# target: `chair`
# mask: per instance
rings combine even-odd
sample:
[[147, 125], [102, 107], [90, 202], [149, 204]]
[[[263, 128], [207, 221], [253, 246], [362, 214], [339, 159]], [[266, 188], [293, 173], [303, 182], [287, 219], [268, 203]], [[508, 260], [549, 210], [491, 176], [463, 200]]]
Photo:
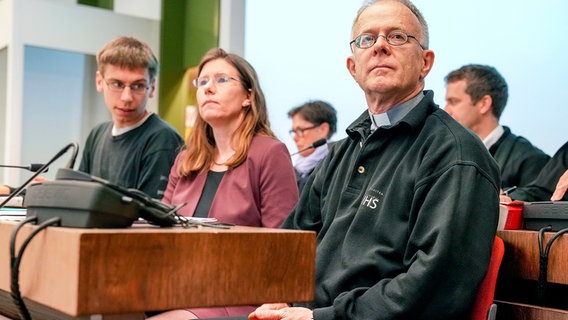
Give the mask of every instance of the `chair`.
[[496, 316], [497, 306], [494, 302], [494, 296], [499, 269], [504, 255], [505, 248], [503, 240], [499, 237], [495, 235], [492, 252], [488, 269], [486, 274], [480, 285], [473, 308], [471, 316], [471, 320], [495, 320]]

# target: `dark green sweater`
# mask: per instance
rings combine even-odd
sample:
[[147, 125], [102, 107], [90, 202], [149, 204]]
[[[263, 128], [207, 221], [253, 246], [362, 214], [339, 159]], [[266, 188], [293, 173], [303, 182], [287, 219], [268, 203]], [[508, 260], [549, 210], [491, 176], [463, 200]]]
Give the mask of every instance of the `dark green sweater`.
[[104, 179], [126, 188], [134, 188], [144, 192], [154, 198], [161, 199], [167, 185], [169, 173], [178, 152], [183, 144], [183, 140], [171, 126], [153, 113], [141, 126], [118, 136], [113, 137], [111, 133], [113, 122], [108, 122], [100, 124], [91, 131], [87, 139], [79, 170]]

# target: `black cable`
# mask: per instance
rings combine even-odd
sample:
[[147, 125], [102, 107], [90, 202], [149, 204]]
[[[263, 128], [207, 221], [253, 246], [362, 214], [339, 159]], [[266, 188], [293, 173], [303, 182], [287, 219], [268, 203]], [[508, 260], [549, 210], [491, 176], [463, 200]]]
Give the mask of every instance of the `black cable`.
[[538, 238], [539, 252], [540, 257], [539, 262], [539, 276], [537, 286], [537, 301], [542, 304], [545, 302], [545, 294], [547, 282], [548, 262], [549, 257], [550, 249], [555, 240], [556, 240], [563, 234], [568, 232], [568, 228], [562, 229], [557, 232], [549, 239], [545, 248], [543, 246], [543, 238], [544, 232], [552, 230], [551, 225], [544, 227], [539, 230]]
[[13, 266], [16, 255], [15, 244], [16, 246], [16, 238], [17, 234], [22, 227], [26, 224], [32, 222], [36, 222], [38, 217], [32, 216], [28, 217], [24, 220], [18, 223], [12, 231], [10, 239], [10, 266]]
[[37, 219], [37, 217], [29, 217], [18, 224], [12, 232], [10, 241], [11, 267], [11, 296], [19, 311], [21, 319], [26, 320], [31, 320], [31, 317], [20, 292], [19, 283], [19, 268], [24, 251], [33, 238], [44, 229], [52, 225], [59, 225], [61, 221], [61, 217], [56, 217], [46, 220], [30, 233], [24, 240], [19, 250], [17, 255], [15, 255], [15, 247], [16, 237], [18, 232], [22, 226]]
[[[13, 283], [13, 267], [15, 263], [16, 259], [16, 250], [15, 248], [17, 235], [21, 228], [26, 224], [37, 221], [37, 217], [32, 216], [27, 218], [24, 220], [18, 223], [12, 231], [10, 239], [10, 265], [11, 279]], [[26, 308], [24, 312], [20, 308], [20, 301], [24, 301], [20, 298], [17, 302], [15, 301], [18, 308], [23, 319], [30, 319], [29, 313]], [[19, 288], [17, 295], [20, 295]], [[13, 294], [12, 292], [12, 297], [14, 297]], [[13, 289], [10, 290], [13, 292]]]

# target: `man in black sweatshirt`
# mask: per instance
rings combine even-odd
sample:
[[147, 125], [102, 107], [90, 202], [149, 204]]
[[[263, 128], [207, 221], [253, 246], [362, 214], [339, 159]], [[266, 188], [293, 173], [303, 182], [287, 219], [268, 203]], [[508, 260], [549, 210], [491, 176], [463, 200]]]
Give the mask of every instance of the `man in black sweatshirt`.
[[480, 140], [434, 104], [432, 91], [424, 91], [424, 79], [431, 69], [434, 61], [434, 52], [428, 48], [427, 25], [419, 11], [409, 1], [381, 0], [361, 9], [353, 24], [351, 47], [353, 54], [347, 58], [347, 69], [365, 93], [368, 108], [347, 129], [347, 138], [337, 142], [307, 182], [298, 204], [284, 224], [284, 228], [314, 230], [317, 234], [315, 300], [311, 303], [291, 306], [284, 303], [262, 305], [248, 319], [304, 319], [308, 320], [355, 319], [468, 319], [479, 286], [487, 270], [497, 225], [500, 181], [498, 166]]

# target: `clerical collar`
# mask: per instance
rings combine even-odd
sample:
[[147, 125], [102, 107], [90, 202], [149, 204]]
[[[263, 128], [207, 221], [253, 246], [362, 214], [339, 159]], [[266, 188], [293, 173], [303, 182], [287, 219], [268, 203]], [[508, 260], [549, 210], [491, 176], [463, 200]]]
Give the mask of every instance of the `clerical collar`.
[[485, 146], [488, 150], [497, 142], [504, 133], [504, 129], [502, 125], [498, 125], [484, 140], [483, 138], [483, 142]]
[[421, 92], [411, 99], [406, 101], [399, 105], [383, 113], [379, 114], [373, 114], [370, 110], [368, 111], [370, 116], [371, 122], [371, 132], [375, 131], [378, 128], [384, 126], [389, 126], [395, 124], [401, 120], [421, 101], [425, 94], [421, 91]]

